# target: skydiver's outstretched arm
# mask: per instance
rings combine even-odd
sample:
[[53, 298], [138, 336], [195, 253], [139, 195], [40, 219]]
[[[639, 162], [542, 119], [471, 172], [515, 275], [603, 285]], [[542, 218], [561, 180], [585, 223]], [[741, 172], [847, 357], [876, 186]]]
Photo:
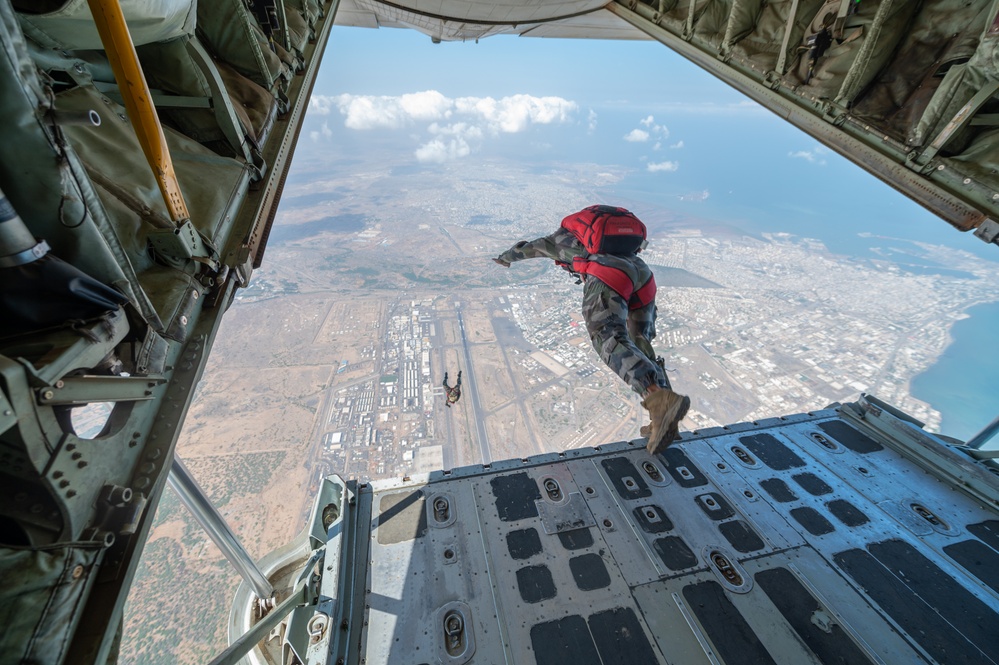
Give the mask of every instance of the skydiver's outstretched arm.
[[571, 264], [573, 259], [578, 256], [587, 256], [587, 253], [580, 242], [567, 230], [560, 228], [553, 234], [530, 241], [520, 241], [512, 247], [493, 260], [499, 264], [508, 267], [511, 263], [531, 258], [548, 258]]

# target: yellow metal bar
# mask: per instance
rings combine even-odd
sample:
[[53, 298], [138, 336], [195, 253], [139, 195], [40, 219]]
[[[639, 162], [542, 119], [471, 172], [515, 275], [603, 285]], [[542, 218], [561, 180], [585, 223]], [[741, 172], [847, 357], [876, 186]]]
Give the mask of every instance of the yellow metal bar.
[[176, 222], [189, 219], [189, 213], [174, 171], [170, 153], [147, 85], [118, 0], [88, 0], [89, 6], [123, 98], [126, 109], [135, 129], [137, 137], [163, 196], [170, 218]]

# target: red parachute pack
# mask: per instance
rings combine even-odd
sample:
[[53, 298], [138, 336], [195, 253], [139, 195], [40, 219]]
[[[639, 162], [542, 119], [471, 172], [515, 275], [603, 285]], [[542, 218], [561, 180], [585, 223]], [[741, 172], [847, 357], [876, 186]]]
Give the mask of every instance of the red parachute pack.
[[565, 217], [560, 225], [574, 235], [583, 245], [589, 254], [631, 255], [635, 253], [644, 246], [646, 239], [646, 227], [635, 215], [624, 208], [604, 205], [594, 205]]

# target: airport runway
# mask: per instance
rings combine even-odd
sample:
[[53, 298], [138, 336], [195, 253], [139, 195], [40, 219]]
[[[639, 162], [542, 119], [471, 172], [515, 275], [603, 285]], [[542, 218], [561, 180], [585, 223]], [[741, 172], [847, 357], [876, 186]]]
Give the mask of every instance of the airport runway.
[[481, 464], [491, 463], [491, 456], [484, 421], [484, 414], [479, 402], [475, 386], [474, 371], [462, 315], [459, 308], [457, 315], [465, 361], [462, 390], [463, 396], [467, 395], [471, 400], [476, 431], [481, 457]]

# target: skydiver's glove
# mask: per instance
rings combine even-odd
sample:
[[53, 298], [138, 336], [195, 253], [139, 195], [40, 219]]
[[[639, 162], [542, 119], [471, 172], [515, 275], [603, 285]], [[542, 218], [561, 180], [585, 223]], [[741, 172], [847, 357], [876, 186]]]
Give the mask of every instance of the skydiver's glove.
[[508, 268], [511, 266], [511, 263], [499, 257], [497, 257], [492, 259], [494, 262], [503, 267]]

